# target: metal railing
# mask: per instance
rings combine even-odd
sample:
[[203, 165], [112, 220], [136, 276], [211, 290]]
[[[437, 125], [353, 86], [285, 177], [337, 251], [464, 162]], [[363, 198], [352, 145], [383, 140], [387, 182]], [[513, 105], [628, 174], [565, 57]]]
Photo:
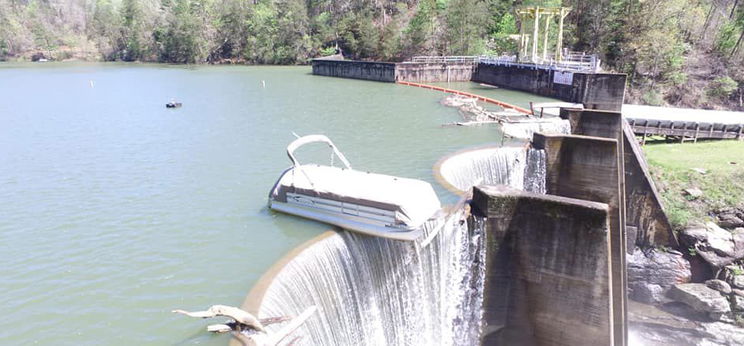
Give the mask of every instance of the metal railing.
[[596, 55], [572, 52], [570, 52], [564, 56], [562, 60], [558, 61], [554, 59], [542, 59], [542, 57], [523, 57], [520, 62], [516, 56], [500, 56], [496, 57], [488, 56], [483, 56], [479, 57], [479, 63], [507, 66], [517, 66], [527, 68], [533, 68], [561, 70], [596, 72], [600, 72], [600, 60]]
[[478, 63], [479, 56], [414, 56], [411, 60], [412, 63], [473, 63], [471, 64]]
[[475, 64], [479, 63], [508, 66], [518, 66], [526, 68], [533, 68], [576, 71], [597, 72], [601, 71], [600, 64], [600, 59], [594, 54], [587, 54], [580, 52], [574, 52], [566, 51], [562, 59], [558, 61], [554, 59], [544, 59], [541, 57], [534, 57], [526, 56], [519, 60], [516, 55], [484, 56], [413, 56], [410, 63], [462, 63]]

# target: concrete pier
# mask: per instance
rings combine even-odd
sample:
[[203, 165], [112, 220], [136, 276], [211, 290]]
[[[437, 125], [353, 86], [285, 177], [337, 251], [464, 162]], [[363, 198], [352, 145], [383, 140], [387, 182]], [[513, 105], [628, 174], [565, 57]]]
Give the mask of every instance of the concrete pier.
[[597, 136], [616, 139], [621, 145], [623, 159], [620, 163], [624, 172], [624, 210], [628, 243], [627, 251], [632, 252], [633, 246], [645, 247], [654, 246], [677, 246], [677, 241], [662, 205], [660, 196], [650, 175], [646, 161], [631, 129], [620, 113], [588, 110], [581, 110], [561, 109], [561, 118], [568, 119], [571, 124], [573, 134]]
[[535, 134], [533, 141], [533, 148], [545, 150], [547, 162], [546, 189], [548, 194], [603, 203], [609, 205], [609, 214], [611, 274], [612, 291], [618, 293], [612, 296], [613, 301], [614, 339], [615, 345], [624, 345], [626, 332], [625, 317], [626, 296], [625, 239], [622, 197], [623, 193], [622, 187], [623, 173], [619, 164], [621, 160], [619, 156], [618, 141], [615, 139], [573, 135], [549, 135]]
[[502, 186], [481, 186], [474, 188], [473, 212], [487, 217], [485, 236], [486, 274], [484, 285], [482, 336], [481, 345], [560, 345], [573, 346], [613, 345], [613, 330], [610, 264], [609, 206], [605, 204], [556, 196], [532, 194]]

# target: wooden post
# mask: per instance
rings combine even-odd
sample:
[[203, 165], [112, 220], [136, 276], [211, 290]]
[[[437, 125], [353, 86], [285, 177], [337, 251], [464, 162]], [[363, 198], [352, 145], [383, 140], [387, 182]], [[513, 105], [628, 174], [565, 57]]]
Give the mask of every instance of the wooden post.
[[714, 125], [712, 122], [710, 125], [709, 135], [708, 138], [713, 138]]
[[520, 19], [520, 43], [519, 52], [520, 56], [518, 60], [523, 62], [526, 50], [526, 45], [525, 38], [526, 40], [525, 28], [526, 16], [522, 13], [518, 12]]
[[553, 15], [551, 14], [546, 17], [546, 21], [544, 30], [545, 30], [543, 46], [543, 50], [542, 57], [544, 61], [547, 60], [547, 53], [548, 43], [549, 29], [550, 23]]
[[532, 39], [532, 50], [531, 55], [532, 62], [537, 63], [537, 58], [536, 60], [538, 48], [539, 28], [539, 19], [540, 7], [536, 6], [534, 10], [534, 25]]
[[737, 137], [738, 140], [743, 140], [742, 136], [744, 128], [744, 124], [740, 124], [739, 127], [739, 129]]
[[698, 123], [696, 123], [696, 126], [694, 139], [694, 143], [698, 143], [697, 142], [699, 131], [700, 124]]
[[561, 7], [559, 17], [559, 23], [557, 39], [556, 50], [555, 56], [557, 61], [562, 61], [563, 28], [564, 24], [564, 19], [568, 13], [565, 8]]

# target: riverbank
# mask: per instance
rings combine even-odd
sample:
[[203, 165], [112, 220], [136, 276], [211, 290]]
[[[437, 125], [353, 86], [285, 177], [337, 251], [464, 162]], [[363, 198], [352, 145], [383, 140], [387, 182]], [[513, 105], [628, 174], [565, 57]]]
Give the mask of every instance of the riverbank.
[[715, 221], [716, 215], [722, 209], [734, 207], [744, 207], [744, 170], [744, 141], [710, 141], [705, 142], [678, 144], [650, 144], [643, 147], [656, 184], [662, 196], [668, 216], [674, 228], [679, 229], [694, 221]]

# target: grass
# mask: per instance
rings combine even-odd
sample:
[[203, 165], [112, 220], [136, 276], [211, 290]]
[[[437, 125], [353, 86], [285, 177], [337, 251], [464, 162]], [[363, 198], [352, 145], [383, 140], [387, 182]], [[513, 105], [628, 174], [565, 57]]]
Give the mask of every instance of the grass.
[[[661, 194], [669, 219], [675, 229], [679, 229], [694, 221], [703, 221], [710, 220], [713, 211], [725, 207], [744, 207], [744, 141], [727, 140], [677, 144], [648, 144], [643, 147], [654, 180]], [[685, 194], [684, 190], [690, 188], [698, 188], [704, 193], [700, 198], [693, 198]], [[705, 170], [705, 174], [694, 171], [693, 168]]]

